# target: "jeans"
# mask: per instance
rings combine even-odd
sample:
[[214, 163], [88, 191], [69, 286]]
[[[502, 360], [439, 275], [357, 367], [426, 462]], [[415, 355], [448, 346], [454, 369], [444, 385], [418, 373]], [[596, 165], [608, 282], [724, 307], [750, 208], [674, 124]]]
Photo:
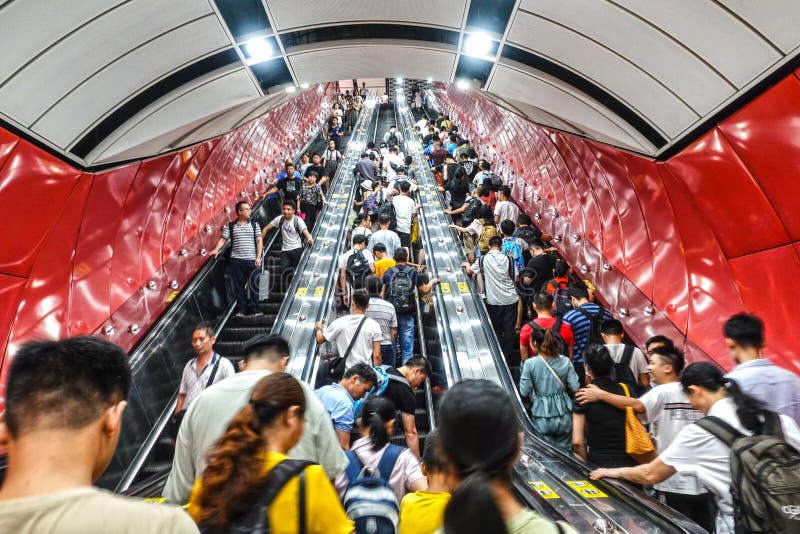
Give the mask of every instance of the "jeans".
[[504, 355], [509, 367], [518, 367], [520, 364], [519, 358], [513, 353], [515, 341], [518, 345], [519, 339], [515, 331], [516, 318], [518, 305], [516, 303], [507, 305], [497, 305], [487, 304], [486, 307], [493, 329], [497, 337]]
[[229, 273], [232, 286], [236, 298], [238, 310], [245, 314], [252, 313], [258, 310], [258, 306], [257, 297], [254, 298], [253, 292], [245, 287], [251, 274], [255, 269], [254, 260], [250, 259], [249, 260], [234, 258], [230, 258], [229, 263]]
[[[399, 348], [402, 355], [402, 364], [405, 364], [413, 355], [415, 324], [413, 315], [403, 315], [397, 314], [398, 330], [398, 334], [394, 346]], [[395, 354], [397, 354], [397, 350], [395, 350]]]
[[395, 356], [394, 343], [388, 344], [382, 344], [381, 347], [382, 364], [391, 366], [396, 368]]
[[281, 287], [284, 291], [288, 287], [291, 277], [298, 265], [304, 249], [301, 247], [294, 249], [281, 251], [280, 263]]
[[301, 212], [305, 214], [305, 221], [308, 231], [312, 232], [316, 222], [318, 213], [320, 208], [313, 204], [301, 203]]

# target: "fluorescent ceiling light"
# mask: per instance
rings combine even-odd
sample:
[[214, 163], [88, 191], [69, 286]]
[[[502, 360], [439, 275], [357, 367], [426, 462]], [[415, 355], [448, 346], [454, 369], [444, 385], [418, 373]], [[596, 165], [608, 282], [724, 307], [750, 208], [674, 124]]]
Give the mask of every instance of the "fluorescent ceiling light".
[[466, 80], [460, 79], [456, 81], [456, 87], [461, 90], [465, 90], [469, 88], [470, 84]]
[[306, 89], [310, 86], [309, 85], [308, 83], [301, 83], [300, 86], [301, 88]]
[[289, 86], [285, 88], [285, 91], [288, 93], [295, 93], [297, 88], [294, 86]]
[[396, 77], [396, 83], [397, 85], [401, 85], [403, 83], [403, 79], [402, 77], [398, 77], [397, 79]]
[[432, 83], [433, 80], [430, 76], [428, 79], [427, 77], [427, 82], [430, 83]]
[[475, 33], [468, 36], [464, 44], [464, 52], [469, 55], [473, 56], [484, 57], [489, 55], [492, 46], [492, 42], [489, 36], [484, 33]]
[[248, 41], [244, 44], [244, 48], [250, 62], [253, 63], [258, 63], [269, 59], [273, 53], [273, 47], [269, 40], [265, 38], [255, 38]]

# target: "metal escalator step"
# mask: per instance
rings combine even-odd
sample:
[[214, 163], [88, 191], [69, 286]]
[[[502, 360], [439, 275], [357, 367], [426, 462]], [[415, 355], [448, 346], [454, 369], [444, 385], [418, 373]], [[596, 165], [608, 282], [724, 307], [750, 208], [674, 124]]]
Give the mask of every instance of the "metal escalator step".
[[243, 341], [217, 341], [214, 346], [214, 350], [223, 356], [233, 358], [242, 357], [242, 351]]
[[276, 315], [279, 311], [282, 304], [282, 299], [278, 301], [273, 301], [271, 300], [259, 303], [259, 310], [263, 313], [267, 315]]
[[226, 328], [235, 327], [258, 327], [271, 328], [274, 319], [273, 317], [272, 321], [268, 320], [269, 315], [261, 314], [257, 315], [245, 315], [237, 316], [239, 315], [232, 316]]
[[[245, 341], [256, 335], [264, 333], [264, 325], [252, 326], [247, 326], [230, 326], [225, 328], [217, 337], [217, 342], [234, 341]], [[265, 321], [270, 325], [274, 323], [275, 316], [264, 316], [272, 320]]]

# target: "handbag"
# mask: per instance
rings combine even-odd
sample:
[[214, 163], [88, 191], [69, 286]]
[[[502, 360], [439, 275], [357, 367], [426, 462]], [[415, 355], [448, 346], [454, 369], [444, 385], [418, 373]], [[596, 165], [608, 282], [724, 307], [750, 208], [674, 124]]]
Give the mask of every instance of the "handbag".
[[[655, 448], [647, 432], [641, 422], [635, 414], [632, 407], [626, 407], [625, 428], [626, 453], [640, 464], [648, 463], [656, 458]], [[630, 397], [630, 393], [627, 385], [623, 383], [619, 383], [623, 389], [626, 397]]]
[[360, 322], [344, 354], [331, 359], [329, 363], [329, 379], [337, 383], [343, 376], [346, 369], [346, 361], [349, 356], [362, 328], [363, 325], [367, 318], [365, 315]]

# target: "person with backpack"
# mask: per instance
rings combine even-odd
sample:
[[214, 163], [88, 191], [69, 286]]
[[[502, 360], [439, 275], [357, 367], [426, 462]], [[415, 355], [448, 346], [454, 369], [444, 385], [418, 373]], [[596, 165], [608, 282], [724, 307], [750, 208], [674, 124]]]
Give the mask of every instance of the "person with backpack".
[[589, 291], [585, 284], [574, 284], [569, 287], [568, 292], [574, 308], [563, 316], [563, 321], [569, 324], [572, 328], [574, 338], [573, 363], [582, 387], [586, 384], [583, 355], [584, 348], [589, 344], [604, 344], [601, 333], [602, 323], [607, 319], [612, 319], [611, 313], [598, 304], [589, 300]]
[[337, 142], [334, 140], [330, 140], [326, 149], [323, 153], [321, 163], [325, 169], [325, 173], [330, 179], [332, 182], [340, 163], [343, 159], [343, 156], [337, 148]]
[[526, 264], [530, 260], [531, 256], [529, 248], [535, 241], [548, 241], [552, 237], [548, 234], [544, 234], [537, 228], [533, 226], [530, 216], [525, 213], [520, 213], [516, 220], [516, 227], [513, 236], [521, 239], [525, 242], [527, 246], [523, 248], [523, 257]]
[[509, 220], [513, 223], [518, 218], [520, 211], [516, 204], [515, 205], [511, 199], [511, 189], [507, 186], [502, 186], [498, 188], [497, 197], [497, 201], [494, 208], [495, 219], [495, 223], [499, 226], [502, 221]]
[[[294, 213], [296, 203], [290, 200], [284, 200], [282, 207], [282, 214], [277, 216], [265, 226], [262, 232], [262, 239], [272, 228], [280, 228], [282, 243], [281, 247], [280, 272], [283, 277], [294, 271], [300, 260], [303, 250], [302, 238], [304, 238], [308, 246], [313, 245], [313, 239], [304, 221]], [[281, 281], [285, 283], [286, 279]]]
[[616, 378], [618, 382], [624, 382], [628, 387], [632, 396], [639, 397], [650, 388], [650, 375], [648, 369], [648, 363], [641, 350], [637, 347], [623, 343], [624, 335], [622, 323], [616, 319], [608, 319], [601, 324], [601, 335], [605, 345], [615, 363]]
[[390, 400], [400, 413], [401, 417], [400, 424], [396, 426], [402, 429], [407, 446], [417, 458], [420, 454], [419, 437], [416, 426], [416, 416], [417, 400], [414, 392], [421, 387], [425, 380], [429, 379], [432, 374], [432, 368], [430, 362], [424, 357], [416, 354], [403, 365], [397, 368], [383, 364], [376, 369], [379, 383], [374, 394]]
[[527, 248], [527, 244], [522, 239], [513, 237], [515, 226], [511, 220], [506, 219], [500, 222], [499, 227], [502, 238], [502, 251], [513, 260], [518, 273], [521, 273], [524, 269], [523, 249]]
[[579, 386], [579, 381], [568, 357], [562, 354], [559, 336], [551, 329], [535, 330], [530, 337], [529, 345], [531, 352], [538, 351], [538, 357], [528, 358], [522, 366], [519, 388], [521, 397], [531, 399], [531, 419], [534, 429], [549, 443], [567, 453], [572, 452], [572, 422], [573, 402], [572, 397]]
[[381, 362], [381, 353], [380, 344], [382, 337], [382, 333], [379, 323], [366, 316], [366, 311], [369, 305], [370, 297], [366, 291], [362, 290], [353, 291], [350, 309], [350, 314], [339, 317], [326, 326], [321, 322], [316, 322], [314, 332], [318, 346], [326, 342], [334, 343], [340, 359], [331, 371], [331, 376], [337, 380], [343, 376], [345, 370], [360, 362], [379, 366]]
[[396, 125], [391, 125], [388, 131], [383, 135], [383, 141], [389, 149], [402, 146], [404, 142], [403, 134], [398, 130]]
[[371, 365], [360, 362], [345, 370], [343, 377], [338, 383], [331, 384], [318, 388], [315, 392], [327, 411], [338, 439], [340, 447], [346, 452], [350, 447], [351, 432], [355, 423], [355, 402], [363, 397], [377, 383], [377, 377]]
[[549, 294], [553, 295], [555, 304], [554, 313], [556, 317], [563, 317], [566, 313], [572, 309], [572, 302], [568, 292], [570, 267], [568, 263], [560, 259], [555, 262], [553, 270], [553, 278], [544, 283], [543, 290]]
[[634, 467], [619, 469], [598, 469], [589, 474], [592, 479], [619, 478], [642, 484], [659, 484], [677, 473], [692, 475], [713, 495], [717, 505], [716, 530], [717, 534], [729, 534], [749, 532], [766, 532], [785, 533], [797, 531], [797, 489], [800, 485], [800, 429], [791, 417], [766, 410], [758, 400], [742, 392], [736, 381], [725, 377], [717, 366], [707, 362], [699, 362], [688, 365], [679, 382], [692, 407], [702, 412], [706, 416], [683, 428], [668, 447], [652, 462]]
[[380, 534], [397, 532], [399, 520], [399, 503], [406, 494], [427, 488], [427, 481], [421, 470], [418, 459], [406, 448], [388, 443], [395, 427], [396, 407], [390, 400], [377, 396], [370, 396], [364, 402], [359, 423], [362, 436], [354, 442], [352, 448], [346, 453], [350, 462], [344, 473], [337, 476], [334, 483], [348, 516], [355, 521], [355, 534]]
[[354, 290], [363, 289], [366, 277], [374, 273], [374, 259], [372, 254], [366, 247], [369, 238], [362, 234], [357, 234], [352, 237], [352, 248], [344, 253], [339, 258], [339, 266], [340, 276], [339, 281], [341, 289], [346, 292], [348, 286]]
[[530, 337], [536, 330], [550, 330], [554, 332], [559, 345], [559, 354], [567, 356], [572, 361], [574, 346], [574, 337], [571, 325], [560, 318], [553, 317], [554, 301], [553, 296], [545, 292], [539, 292], [533, 301], [536, 318], [525, 325], [521, 328], [519, 340], [521, 358], [523, 362], [527, 360], [531, 354], [529, 354]]
[[263, 235], [258, 223], [249, 219], [252, 209], [250, 202], [241, 201], [236, 204], [237, 219], [228, 223], [223, 227], [221, 236], [210, 253], [215, 258], [226, 241], [231, 240], [228, 261], [228, 272], [237, 303], [238, 313], [246, 315], [258, 313], [258, 300], [251, 288], [247, 286], [248, 281], [253, 270], [261, 267], [262, 259]]
[[[648, 351], [652, 347], [649, 369], [657, 385], [638, 399], [630, 396], [612, 394], [591, 384], [576, 393], [575, 400], [582, 404], [603, 401], [621, 410], [632, 408], [642, 421], [651, 424], [651, 433], [658, 451], [666, 450], [685, 426], [696, 421], [703, 416], [702, 412], [691, 407], [680, 382], [680, 377], [685, 364], [685, 356], [670, 341], [667, 345], [659, 341], [648, 343]], [[716, 507], [713, 498], [694, 475], [677, 473], [663, 482], [653, 485], [666, 504], [687, 516], [709, 532], [714, 532]]]
[[313, 231], [319, 211], [327, 204], [327, 200], [321, 187], [317, 182], [317, 174], [312, 172], [306, 175], [306, 183], [303, 184], [300, 195], [300, 208], [305, 217], [305, 221], [308, 228], [309, 232]]
[[530, 294], [535, 295], [541, 291], [546, 281], [551, 280], [557, 258], [548, 252], [555, 250], [551, 248], [547, 248], [543, 242], [539, 240], [535, 240], [530, 243], [528, 248], [531, 258], [527, 263], [522, 274], [522, 280], [523, 286]]
[[415, 324], [415, 307], [416, 293], [423, 294], [429, 293], [435, 284], [439, 284], [439, 278], [432, 278], [427, 284], [423, 281], [416, 269], [408, 264], [409, 257], [407, 248], [402, 247], [395, 250], [394, 258], [396, 265], [386, 271], [383, 278], [385, 299], [394, 305], [397, 314], [398, 334], [395, 355], [399, 347], [403, 363], [407, 362], [413, 355]]
[[451, 224], [450, 227], [462, 234], [462, 242], [464, 254], [469, 262], [474, 261], [477, 239], [481, 232], [483, 225], [478, 216], [480, 209], [484, 204], [480, 198], [480, 187], [472, 192], [470, 196], [466, 198], [465, 202], [460, 208], [453, 210], [445, 208], [444, 212], [454, 217], [457, 221], [460, 214], [460, 224]]
[[298, 442], [303, 432], [306, 401], [303, 389], [295, 378], [288, 374], [277, 371], [257, 381], [247, 404], [232, 419], [227, 430], [210, 453], [206, 470], [196, 482], [187, 509], [188, 513], [199, 525], [202, 532], [229, 532], [233, 531], [266, 532], [280, 528], [282, 532], [292, 531], [301, 532], [350, 534], [355, 525], [347, 516], [322, 466], [303, 460], [293, 460], [286, 455]]
[[481, 231], [477, 240], [478, 256], [488, 254], [490, 247], [490, 240], [495, 237], [498, 237], [498, 234], [491, 208], [489, 205], [485, 205], [480, 208], [478, 218], [481, 222]]

